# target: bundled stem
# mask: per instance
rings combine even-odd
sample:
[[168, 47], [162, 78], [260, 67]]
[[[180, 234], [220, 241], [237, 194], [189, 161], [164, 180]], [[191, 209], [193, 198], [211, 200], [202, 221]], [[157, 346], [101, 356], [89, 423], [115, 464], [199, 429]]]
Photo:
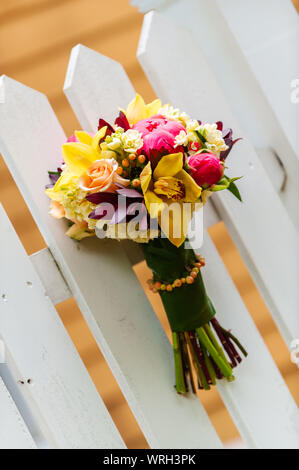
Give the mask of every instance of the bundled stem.
[[[216, 379], [226, 378], [229, 381], [234, 380], [233, 369], [242, 359], [234, 345], [236, 345], [245, 357], [248, 353], [233, 334], [229, 331], [224, 329], [214, 317], [210, 322], [195, 330], [188, 331], [181, 333], [173, 333], [173, 343], [175, 364], [176, 380], [176, 389], [178, 393], [188, 393], [188, 383], [190, 383], [192, 392], [195, 393], [196, 389], [192, 373], [191, 362], [198, 381], [198, 389], [210, 390], [211, 385], [216, 385]], [[215, 330], [218, 340], [211, 327]]]

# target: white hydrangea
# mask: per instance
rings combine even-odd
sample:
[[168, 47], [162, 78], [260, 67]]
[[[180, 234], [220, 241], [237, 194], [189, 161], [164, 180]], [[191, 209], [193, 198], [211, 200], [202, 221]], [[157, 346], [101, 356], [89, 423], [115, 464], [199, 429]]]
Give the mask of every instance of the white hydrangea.
[[175, 142], [174, 148], [178, 147], [179, 146], [186, 146], [188, 143], [188, 137], [187, 133], [183, 130], [182, 129], [176, 137], [175, 136], [174, 144]]
[[200, 126], [197, 120], [193, 120], [191, 119], [186, 122], [186, 129], [188, 133], [191, 132], [199, 131], [200, 127]]
[[112, 140], [112, 141], [107, 143], [107, 145], [108, 149], [113, 150], [117, 150], [121, 145], [121, 139], [113, 135]]
[[94, 210], [95, 206], [94, 204], [85, 199], [88, 192], [81, 190], [74, 182], [70, 187], [68, 191], [64, 192], [62, 201], [61, 202], [65, 210], [65, 215], [68, 219], [72, 220], [76, 220], [80, 222], [84, 221], [88, 223], [89, 228], [94, 228], [94, 224], [87, 216]]
[[191, 119], [189, 117], [185, 112], [181, 112], [178, 108], [174, 108], [174, 107], [168, 104], [167, 104], [162, 107], [159, 110], [157, 114], [160, 114], [169, 119], [178, 120], [176, 121], [181, 121], [184, 123]]
[[203, 136], [206, 140], [206, 147], [218, 156], [219, 156], [221, 152], [227, 150], [228, 146], [226, 145], [224, 140], [222, 136], [222, 132], [221, 131], [217, 129], [217, 124], [215, 123], [212, 124], [206, 123], [199, 127], [199, 131]]
[[132, 129], [128, 129], [127, 131], [122, 134], [121, 139], [123, 145], [123, 149], [127, 152], [130, 153], [134, 153], [138, 150], [143, 147], [143, 142], [142, 135], [136, 130]]

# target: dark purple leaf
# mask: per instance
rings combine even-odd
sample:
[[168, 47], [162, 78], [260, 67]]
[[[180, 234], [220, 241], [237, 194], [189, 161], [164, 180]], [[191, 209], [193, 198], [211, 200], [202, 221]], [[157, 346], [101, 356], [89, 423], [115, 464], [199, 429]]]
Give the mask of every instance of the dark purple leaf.
[[118, 197], [116, 193], [100, 192], [96, 193], [93, 193], [87, 196], [86, 199], [94, 204], [99, 204], [105, 202], [112, 203], [110, 204], [116, 205]]
[[110, 135], [115, 132], [114, 131], [113, 127], [106, 121], [104, 119], [100, 118], [99, 121], [98, 130], [99, 130], [104, 127], [107, 126], [107, 128], [106, 135]]
[[137, 191], [133, 189], [125, 188], [121, 188], [123, 189], [118, 189], [117, 192], [119, 194], [122, 196], [124, 196], [130, 198], [143, 198], [143, 195]]
[[126, 132], [129, 128], [130, 130], [130, 125], [125, 114], [121, 111], [120, 110], [119, 116], [116, 118], [115, 123], [117, 126], [122, 127]]
[[243, 138], [238, 138], [234, 140], [230, 139], [225, 139], [225, 142], [228, 147], [228, 149], [220, 153], [220, 160], [224, 161], [228, 156], [232, 149], [235, 143], [242, 139]]
[[92, 219], [101, 220], [99, 219], [110, 220], [115, 212], [115, 208], [112, 204], [108, 202], [105, 202], [97, 206], [95, 210], [90, 213], [88, 217]]

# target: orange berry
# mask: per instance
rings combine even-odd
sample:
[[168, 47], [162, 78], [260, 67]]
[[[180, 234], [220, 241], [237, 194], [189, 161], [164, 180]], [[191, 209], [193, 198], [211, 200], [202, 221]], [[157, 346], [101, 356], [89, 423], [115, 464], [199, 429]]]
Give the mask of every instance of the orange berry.
[[122, 167], [118, 167], [116, 171], [117, 174], [120, 175], [123, 173], [123, 168]]
[[186, 279], [186, 283], [188, 284], [192, 284], [194, 282], [194, 278], [191, 276], [187, 276]]
[[145, 162], [146, 158], [145, 156], [141, 154], [141, 155], [138, 156], [138, 162], [142, 164]]
[[174, 286], [176, 287], [180, 287], [182, 285], [182, 281], [180, 279], [176, 279], [174, 282]]
[[136, 188], [140, 186], [140, 180], [138, 179], [134, 179], [132, 182], [132, 186]]
[[166, 286], [166, 290], [170, 292], [174, 289], [173, 288], [171, 284], [169, 284]]
[[161, 287], [161, 282], [158, 281], [154, 283], [154, 287], [157, 289], [160, 289]]
[[199, 269], [201, 268], [201, 263], [200, 262], [196, 262], [195, 264], [194, 262], [194, 266]]
[[197, 277], [197, 273], [193, 271], [191, 271], [190, 276], [194, 278], [195, 279]]
[[122, 166], [124, 167], [128, 167], [129, 165], [129, 160], [125, 158], [125, 159], [122, 160]]
[[186, 279], [185, 278], [181, 278], [182, 285], [183, 284], [187, 283], [186, 282]]
[[136, 159], [136, 154], [131, 153], [130, 155], [129, 153], [129, 160], [131, 160], [132, 161]]
[[160, 290], [164, 291], [166, 289], [166, 285], [165, 284], [161, 284]]
[[193, 273], [194, 271], [197, 275], [199, 271], [198, 267], [193, 267], [192, 269]]

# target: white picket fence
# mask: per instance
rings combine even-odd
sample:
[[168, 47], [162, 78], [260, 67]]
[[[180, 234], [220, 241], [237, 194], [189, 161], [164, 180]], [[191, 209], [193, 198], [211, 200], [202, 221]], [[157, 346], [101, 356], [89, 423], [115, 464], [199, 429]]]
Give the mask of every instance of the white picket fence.
[[[28, 258], [4, 211], [0, 211], [0, 249], [1, 259], [0, 282], [0, 339], [5, 344], [6, 362], [0, 365], [0, 447], [103, 448], [123, 448], [124, 444], [61, 322], [54, 308], [55, 304], [73, 295], [151, 447], [156, 448], [221, 448], [222, 444], [199, 400], [193, 397], [186, 399], [176, 395], [173, 390], [172, 349], [164, 332], [131, 268], [131, 260], [136, 259], [134, 249], [108, 240], [88, 239], [78, 243], [65, 236], [65, 224], [48, 216], [48, 200], [42, 190], [47, 181], [47, 170], [61, 164], [60, 148], [66, 137], [47, 99], [40, 93], [4, 76], [0, 85], [0, 150], [49, 247]], [[257, 284], [287, 344], [299, 336], [299, 319], [298, 314], [299, 244], [292, 207], [279, 193], [279, 176], [273, 181], [250, 142], [245, 137], [229, 158], [235, 174], [246, 175], [239, 185], [245, 202], [241, 204], [228, 194], [223, 194], [207, 207], [205, 219], [211, 221], [224, 220]], [[219, 392], [247, 447], [254, 448], [299, 448], [299, 416], [297, 406], [242, 301], [209, 236], [205, 233], [203, 252], [208, 260], [204, 275], [208, 291], [216, 307], [218, 317], [225, 326], [233, 327], [250, 353], [238, 369], [235, 383], [219, 383]], [[162, 13], [148, 13], [145, 17], [138, 53], [138, 57], [154, 88], [163, 101], [169, 101], [194, 116], [208, 121], [221, 119], [239, 135], [246, 136], [236, 117], [237, 113], [221, 89], [210, 62], [217, 60], [215, 55], [206, 59], [203, 52], [204, 47], [188, 29], [196, 26], [195, 15], [201, 16], [200, 1], [148, 2], [147, 7], [161, 6]], [[125, 107], [135, 92], [121, 65], [79, 44], [72, 51], [65, 83], [65, 93], [83, 129], [94, 133], [99, 116], [111, 122], [118, 107]], [[292, 162], [291, 139], [275, 120], [274, 111], [268, 107], [266, 111], [279, 131], [277, 142], [284, 142], [288, 161]], [[187, 2], [190, 21], [182, 22], [183, 6]], [[294, 196], [295, 188], [287, 172], [286, 187]], [[180, 17], [180, 27], [171, 17]]]

